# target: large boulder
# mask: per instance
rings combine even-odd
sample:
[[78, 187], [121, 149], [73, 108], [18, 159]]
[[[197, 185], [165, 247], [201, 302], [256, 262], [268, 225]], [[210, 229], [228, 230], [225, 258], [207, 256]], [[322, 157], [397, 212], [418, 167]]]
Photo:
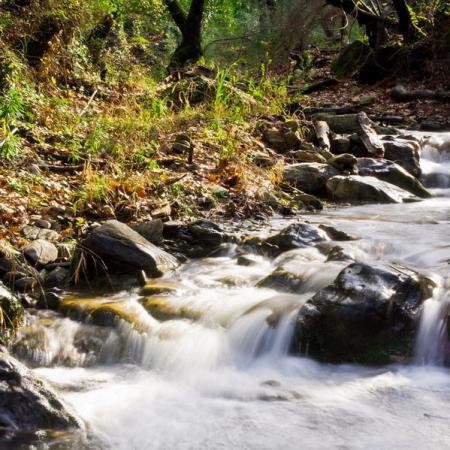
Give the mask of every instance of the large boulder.
[[[50, 430], [55, 431], [68, 430], [83, 432], [83, 424], [65, 404], [59, 399], [57, 395], [42, 379], [38, 378], [25, 366], [7, 353], [4, 348], [0, 346], [0, 426], [2, 430], [2, 437], [9, 434], [36, 432], [40, 430]], [[0, 439], [0, 448], [2, 443]]]
[[374, 177], [354, 175], [350, 176], [336, 176], [328, 180], [327, 184], [327, 188], [331, 197], [337, 201], [356, 203], [400, 203], [406, 201], [414, 201], [415, 197], [410, 193], [394, 185], [378, 179]]
[[386, 137], [383, 143], [385, 152], [384, 157], [386, 159], [394, 162], [401, 166], [412, 175], [417, 178], [421, 177], [420, 156], [420, 146], [417, 141], [402, 140], [398, 138], [394, 140], [387, 140]]
[[357, 159], [358, 174], [364, 176], [373, 176], [381, 180], [397, 186], [419, 197], [426, 198], [430, 197], [431, 193], [422, 185], [423, 184], [402, 167], [395, 163], [384, 159], [362, 158]]
[[373, 364], [384, 364], [406, 360], [413, 355], [416, 333], [418, 328], [422, 304], [424, 300], [431, 296], [432, 283], [414, 272], [405, 268], [373, 266], [360, 263], [353, 263], [341, 271], [333, 283], [316, 294], [300, 309], [297, 320], [293, 350], [327, 362], [340, 363], [351, 362]]
[[177, 267], [178, 263], [176, 259], [171, 255], [155, 246], [125, 224], [115, 220], [110, 220], [93, 230], [84, 240], [81, 244], [81, 249], [86, 255], [90, 256], [99, 263], [104, 263], [110, 272], [127, 273], [139, 271], [143, 270], [149, 276], [159, 276], [168, 271]]
[[331, 166], [331, 165], [319, 163], [299, 163], [286, 166], [284, 170], [284, 181], [287, 183], [292, 184], [299, 189], [307, 193], [315, 193], [325, 188], [327, 180], [332, 177], [339, 174], [338, 170]]

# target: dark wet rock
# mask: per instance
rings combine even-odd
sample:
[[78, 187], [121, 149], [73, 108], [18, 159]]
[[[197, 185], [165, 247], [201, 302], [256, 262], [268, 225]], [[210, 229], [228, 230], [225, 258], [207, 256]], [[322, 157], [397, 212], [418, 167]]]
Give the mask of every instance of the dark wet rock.
[[358, 171], [361, 176], [373, 176], [379, 179], [395, 185], [409, 192], [418, 197], [427, 198], [431, 196], [431, 193], [413, 176], [402, 167], [394, 162], [382, 159], [364, 158], [357, 159]]
[[51, 288], [41, 293], [37, 300], [36, 307], [40, 309], [46, 309], [57, 310], [60, 306], [63, 299], [63, 292], [61, 289]]
[[279, 253], [293, 249], [300, 248], [312, 245], [315, 243], [329, 239], [327, 233], [319, 229], [317, 226], [304, 223], [293, 223], [276, 234], [265, 239], [265, 242], [278, 249]]
[[323, 203], [316, 197], [310, 194], [302, 193], [297, 195], [296, 195], [295, 199], [301, 202], [301, 206], [310, 211], [321, 210], [323, 209]]
[[38, 284], [38, 282], [36, 278], [30, 276], [26, 276], [15, 280], [13, 284], [15, 292], [16, 291], [21, 292], [30, 291], [36, 288]]
[[177, 267], [178, 263], [176, 259], [171, 255], [155, 246], [125, 224], [115, 220], [110, 220], [93, 230], [80, 245], [80, 249], [85, 258], [90, 258], [91, 262], [95, 262], [98, 264], [104, 264], [110, 272], [129, 273], [143, 270], [150, 276], [159, 276], [164, 273]]
[[286, 166], [285, 168], [283, 177], [285, 182], [293, 185], [306, 193], [315, 193], [325, 188], [328, 179], [340, 173], [333, 167], [327, 164], [315, 163], [299, 163]]
[[179, 253], [190, 258], [195, 258], [208, 256], [215, 252], [219, 249], [219, 253], [214, 253], [218, 256], [223, 245], [235, 241], [234, 237], [223, 230], [219, 225], [207, 220], [199, 220], [191, 223], [172, 223], [168, 225], [164, 224], [164, 237], [167, 239], [166, 246], [173, 252]]
[[331, 242], [323, 242], [315, 246], [321, 252], [327, 257], [326, 262], [335, 261], [348, 261], [346, 262], [354, 261], [355, 257], [339, 245], [332, 244]]
[[237, 264], [241, 266], [253, 266], [258, 264], [259, 263], [259, 259], [255, 255], [249, 254], [242, 254], [244, 255], [239, 255], [237, 259]]
[[52, 227], [52, 225], [50, 221], [42, 219], [38, 219], [35, 221], [35, 225], [40, 228], [47, 229], [51, 229]]
[[325, 231], [331, 240], [338, 241], [350, 241], [358, 239], [341, 230], [339, 230], [334, 227], [329, 225], [322, 224], [318, 227], [322, 230]]
[[341, 271], [333, 283], [313, 296], [299, 311], [293, 348], [297, 352], [325, 361], [336, 363], [353, 362], [369, 364], [384, 364], [406, 360], [412, 356], [423, 301], [431, 295], [432, 283], [411, 270], [401, 267], [370, 266], [362, 263], [353, 263]]
[[14, 266], [14, 261], [13, 261], [9, 258], [5, 257], [1, 257], [3, 258], [0, 258], [0, 273], [5, 273], [10, 272], [13, 270]]
[[369, 154], [360, 137], [359, 134], [355, 133], [349, 136], [350, 144], [350, 150], [347, 152], [357, 157], [364, 157], [369, 156]]
[[67, 285], [69, 281], [70, 277], [70, 271], [67, 267], [57, 266], [51, 270], [46, 272], [44, 276], [44, 285], [49, 288], [56, 287], [63, 287]]
[[160, 245], [163, 240], [163, 231], [164, 225], [162, 219], [153, 220], [132, 226], [133, 230], [141, 235], [150, 242], [155, 245]]
[[332, 159], [328, 160], [328, 164], [332, 166], [340, 172], [347, 174], [353, 174], [357, 173], [357, 158], [353, 155], [349, 153], [344, 153], [333, 157]]
[[414, 141], [405, 141], [398, 138], [393, 138], [393, 140], [384, 140], [385, 158], [398, 164], [415, 177], [419, 178], [421, 175], [419, 144]]
[[23, 253], [26, 259], [34, 266], [44, 266], [55, 261], [58, 257], [58, 250], [54, 244], [50, 242], [43, 239], [37, 239], [29, 244], [23, 248]]
[[14, 433], [19, 432], [28, 432], [42, 430], [77, 430], [81, 432], [83, 428], [83, 424], [68, 407], [44, 381], [36, 376], [20, 362], [7, 353], [5, 349], [0, 347], [0, 424], [2, 431]]
[[358, 203], [400, 203], [406, 201], [412, 201], [416, 198], [410, 193], [394, 185], [378, 179], [374, 177], [366, 177], [353, 175], [351, 176], [336, 176], [327, 181], [327, 188], [330, 195], [334, 200], [343, 202]]

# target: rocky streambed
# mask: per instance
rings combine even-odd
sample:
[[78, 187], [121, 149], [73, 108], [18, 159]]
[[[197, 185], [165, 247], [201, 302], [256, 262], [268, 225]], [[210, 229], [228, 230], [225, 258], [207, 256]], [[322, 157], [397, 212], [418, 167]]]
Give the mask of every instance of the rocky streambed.
[[[65, 448], [264, 448], [364, 448], [425, 446], [429, 448], [446, 448], [450, 443], [447, 431], [450, 418], [449, 336], [450, 274], [450, 204], [449, 135], [435, 135], [414, 153], [423, 183], [399, 164], [365, 156], [353, 159], [346, 153], [323, 162], [295, 163], [285, 170], [308, 172], [321, 186], [306, 196], [331, 192], [343, 201], [378, 203], [326, 209], [321, 213], [291, 219], [273, 219], [268, 224], [250, 223], [226, 226], [200, 221], [188, 226], [177, 223], [155, 224], [134, 231], [114, 220], [95, 229], [80, 246], [74, 269], [87, 286], [82, 290], [46, 288], [36, 308], [26, 310], [26, 323], [13, 341], [11, 351], [34, 370], [18, 380], [29, 380], [26, 405], [40, 404], [56, 421], [30, 423], [23, 419], [31, 414], [25, 408], [21, 416], [0, 404], [5, 445]], [[7, 371], [1, 372], [5, 392], [15, 392], [19, 384], [7, 382]], [[52, 393], [35, 392], [38, 385], [46, 386]], [[49, 406], [47, 397], [56, 398]]]

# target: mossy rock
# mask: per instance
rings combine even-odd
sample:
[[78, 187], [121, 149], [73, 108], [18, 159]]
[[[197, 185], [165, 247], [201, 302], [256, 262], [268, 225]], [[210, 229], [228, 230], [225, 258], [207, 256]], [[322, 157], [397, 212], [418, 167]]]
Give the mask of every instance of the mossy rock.
[[122, 320], [128, 323], [137, 331], [143, 333], [148, 332], [149, 328], [148, 324], [137, 309], [133, 308], [133, 305], [124, 301], [113, 301], [100, 298], [89, 298], [79, 299], [76, 298], [72, 299], [67, 299], [63, 300], [59, 308], [60, 311], [69, 317], [80, 320], [91, 320], [95, 325], [104, 326], [115, 326], [118, 320]]
[[180, 284], [176, 282], [168, 280], [153, 279], [147, 281], [145, 285], [141, 291], [141, 295], [148, 296], [158, 294], [167, 293], [171, 293], [175, 292], [180, 289]]
[[297, 292], [301, 287], [304, 284], [305, 280], [300, 276], [290, 272], [281, 267], [276, 269], [270, 274], [261, 280], [256, 284], [257, 287], [268, 288], [274, 289], [278, 291], [285, 292]]
[[201, 316], [200, 312], [192, 310], [189, 307], [172, 305], [168, 297], [153, 296], [144, 298], [140, 301], [143, 307], [156, 319], [162, 321], [180, 319], [198, 320]]
[[350, 76], [357, 72], [360, 67], [365, 63], [372, 52], [368, 44], [366, 44], [361, 41], [357, 40], [344, 48], [332, 63], [331, 67], [334, 73], [338, 76]]

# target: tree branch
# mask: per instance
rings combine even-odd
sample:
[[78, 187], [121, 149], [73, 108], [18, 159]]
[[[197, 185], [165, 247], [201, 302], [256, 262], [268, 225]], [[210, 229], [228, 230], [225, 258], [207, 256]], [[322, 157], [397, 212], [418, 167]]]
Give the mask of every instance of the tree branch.
[[200, 28], [203, 17], [204, 8], [205, 2], [205, 0], [192, 0], [191, 6], [189, 12], [187, 19], [187, 23], [188, 23], [190, 27], [196, 28]]
[[185, 13], [177, 0], [164, 0], [165, 3], [175, 23], [182, 33], [185, 29], [187, 20], [186, 13]]

